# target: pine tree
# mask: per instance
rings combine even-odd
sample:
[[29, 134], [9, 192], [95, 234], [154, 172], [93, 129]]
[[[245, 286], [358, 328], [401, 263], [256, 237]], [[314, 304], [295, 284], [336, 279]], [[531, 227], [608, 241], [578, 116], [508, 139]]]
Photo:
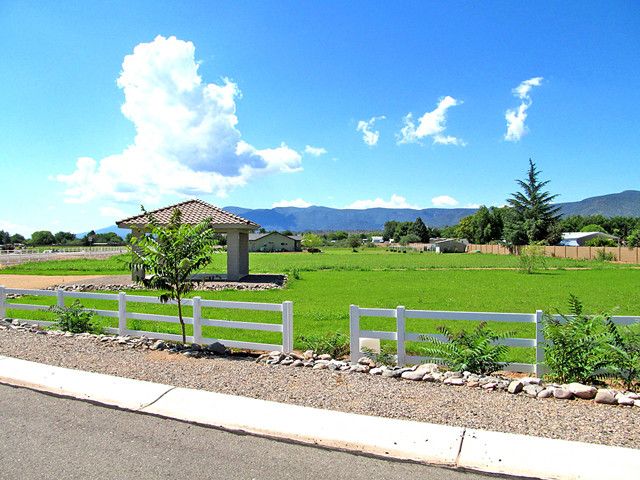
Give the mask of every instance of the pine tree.
[[518, 244], [526, 238], [528, 244], [549, 240], [555, 233], [554, 228], [559, 219], [560, 207], [554, 206], [552, 202], [558, 196], [542, 189], [550, 182], [538, 179], [540, 172], [533, 161], [529, 158], [529, 168], [526, 180], [516, 180], [522, 191], [515, 192], [507, 201], [511, 209], [510, 215], [505, 218], [505, 236], [513, 244]]
[[421, 218], [419, 216], [413, 224], [410, 230], [410, 232], [414, 234], [420, 238], [420, 242], [427, 243], [429, 239], [430, 234], [428, 229]]

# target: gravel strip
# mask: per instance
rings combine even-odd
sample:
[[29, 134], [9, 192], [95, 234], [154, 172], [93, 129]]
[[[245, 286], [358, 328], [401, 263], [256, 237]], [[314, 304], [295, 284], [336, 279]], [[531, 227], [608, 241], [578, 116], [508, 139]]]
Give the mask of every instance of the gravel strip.
[[197, 359], [160, 351], [135, 350], [113, 342], [101, 342], [92, 338], [50, 336], [15, 330], [0, 330], [0, 354], [63, 367], [79, 369], [184, 387], [201, 389], [274, 401], [363, 414], [546, 437], [636, 448], [640, 448], [640, 408], [602, 405], [588, 401], [542, 400], [499, 392], [486, 392], [476, 388], [449, 386], [438, 383], [402, 381], [364, 374], [354, 374], [259, 364], [251, 359], [236, 357]]

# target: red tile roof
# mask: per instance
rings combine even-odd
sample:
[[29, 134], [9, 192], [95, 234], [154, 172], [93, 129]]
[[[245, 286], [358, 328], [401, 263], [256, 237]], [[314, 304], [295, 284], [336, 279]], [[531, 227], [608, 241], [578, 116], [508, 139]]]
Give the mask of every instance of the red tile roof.
[[[193, 199], [158, 209], [150, 212], [159, 224], [164, 225], [168, 224], [172, 214], [175, 209], [180, 210], [182, 217], [182, 223], [195, 225], [207, 219], [211, 219], [212, 228], [221, 227], [237, 227], [252, 230], [259, 228], [258, 224], [203, 201], [198, 199]], [[122, 228], [143, 227], [149, 225], [149, 219], [147, 214], [140, 214], [116, 222], [117, 226]]]

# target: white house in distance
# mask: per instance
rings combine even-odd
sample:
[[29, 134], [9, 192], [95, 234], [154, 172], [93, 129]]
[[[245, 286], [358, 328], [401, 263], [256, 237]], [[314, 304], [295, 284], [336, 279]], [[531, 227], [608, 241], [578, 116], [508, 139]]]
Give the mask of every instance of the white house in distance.
[[601, 232], [566, 232], [562, 234], [562, 239], [559, 244], [561, 246], [583, 246], [587, 242], [592, 239], [597, 238], [609, 239], [617, 242], [619, 241], [619, 237]]
[[302, 236], [294, 235], [287, 235], [277, 232], [271, 232], [267, 233], [255, 233], [249, 234], [249, 252], [291, 252], [302, 251], [301, 240], [302, 242]]

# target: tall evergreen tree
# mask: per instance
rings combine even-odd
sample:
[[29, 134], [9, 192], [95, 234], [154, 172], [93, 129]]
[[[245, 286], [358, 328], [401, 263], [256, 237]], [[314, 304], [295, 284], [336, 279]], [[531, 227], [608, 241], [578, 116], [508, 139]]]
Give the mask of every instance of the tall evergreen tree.
[[429, 241], [430, 234], [429, 230], [424, 223], [420, 216], [418, 217], [413, 224], [409, 232], [414, 234], [420, 238], [420, 242], [425, 243]]
[[560, 207], [554, 206], [552, 202], [558, 195], [549, 193], [543, 189], [550, 181], [540, 181], [539, 176], [540, 172], [533, 161], [529, 158], [529, 168], [526, 180], [516, 180], [522, 191], [515, 192], [507, 201], [511, 209], [510, 215], [505, 218], [505, 237], [514, 244], [518, 244], [525, 238], [529, 244], [536, 242], [546, 241], [555, 236], [555, 227], [560, 217], [559, 213]]

